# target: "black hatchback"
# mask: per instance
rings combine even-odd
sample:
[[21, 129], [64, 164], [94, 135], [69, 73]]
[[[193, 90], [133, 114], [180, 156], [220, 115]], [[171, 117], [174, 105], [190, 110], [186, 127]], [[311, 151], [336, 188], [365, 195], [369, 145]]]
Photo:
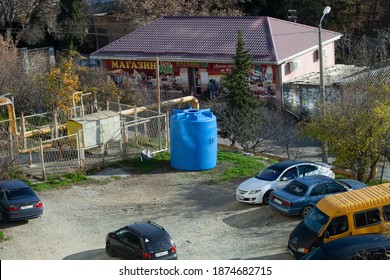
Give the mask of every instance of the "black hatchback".
[[135, 223], [126, 226], [108, 234], [106, 238], [106, 244], [105, 248], [108, 255], [112, 257], [119, 257], [124, 259], [159, 260], [177, 260], [177, 255], [176, 246], [167, 231], [161, 226], [153, 222], [149, 221], [147, 222]]

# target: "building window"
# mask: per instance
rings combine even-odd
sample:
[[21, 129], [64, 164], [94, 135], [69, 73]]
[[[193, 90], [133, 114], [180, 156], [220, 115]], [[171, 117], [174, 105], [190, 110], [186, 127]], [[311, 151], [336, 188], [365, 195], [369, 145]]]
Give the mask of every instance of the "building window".
[[319, 59], [319, 50], [317, 50], [313, 52], [313, 62], [317, 62]]

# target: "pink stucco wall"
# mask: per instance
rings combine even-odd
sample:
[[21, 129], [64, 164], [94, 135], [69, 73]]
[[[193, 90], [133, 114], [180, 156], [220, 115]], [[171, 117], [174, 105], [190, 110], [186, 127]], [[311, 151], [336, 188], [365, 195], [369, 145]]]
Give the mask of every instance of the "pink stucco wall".
[[[282, 82], [284, 83], [301, 76], [313, 72], [319, 72], [319, 59], [316, 59], [318, 51], [317, 49], [301, 55], [291, 60], [292, 61], [298, 61], [299, 68], [290, 72], [288, 65], [289, 61], [281, 65], [281, 74]], [[329, 44], [323, 46], [325, 55], [324, 56], [324, 69], [335, 65], [335, 47], [333, 42]]]

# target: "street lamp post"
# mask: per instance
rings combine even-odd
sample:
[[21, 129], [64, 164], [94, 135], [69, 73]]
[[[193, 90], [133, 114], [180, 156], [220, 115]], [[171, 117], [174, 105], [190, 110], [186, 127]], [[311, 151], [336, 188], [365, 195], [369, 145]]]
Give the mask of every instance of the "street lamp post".
[[[331, 9], [329, 6], [326, 6], [323, 11], [323, 14], [320, 20], [318, 28], [319, 42], [319, 55], [320, 75], [320, 95], [322, 110], [323, 114], [325, 114], [325, 104], [326, 106], [325, 97], [324, 74], [323, 58], [322, 37], [322, 21], [325, 16], [325, 15], [329, 13]], [[328, 154], [327, 156], [328, 150], [327, 143], [323, 141], [322, 146], [322, 161], [324, 162], [328, 162]]]

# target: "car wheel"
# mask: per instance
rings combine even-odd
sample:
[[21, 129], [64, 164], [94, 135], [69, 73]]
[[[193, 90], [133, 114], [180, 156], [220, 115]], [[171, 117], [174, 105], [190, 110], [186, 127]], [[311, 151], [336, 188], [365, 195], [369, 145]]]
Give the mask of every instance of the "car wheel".
[[1, 223], [4, 224], [8, 223], [8, 218], [6, 214], [5, 213], [1, 213]]
[[263, 199], [263, 204], [268, 204], [270, 196], [270, 195], [272, 191], [268, 191], [264, 194]]
[[108, 256], [112, 257], [116, 257], [116, 254], [113, 248], [112, 247], [110, 242], [107, 242], [106, 245], [105, 249]]
[[307, 206], [305, 207], [304, 207], [301, 213], [302, 218], [305, 218], [310, 211], [311, 211], [313, 207], [311, 206]]

